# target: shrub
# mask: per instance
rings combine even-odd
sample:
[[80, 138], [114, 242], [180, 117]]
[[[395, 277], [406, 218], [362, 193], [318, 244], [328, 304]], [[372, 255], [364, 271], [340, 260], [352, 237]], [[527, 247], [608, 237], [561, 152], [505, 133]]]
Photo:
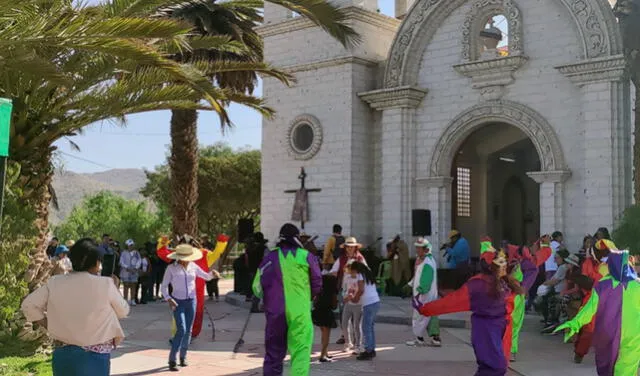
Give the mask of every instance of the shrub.
[[612, 234], [612, 238], [616, 245], [621, 249], [627, 249], [633, 254], [640, 254], [640, 205], [635, 205], [628, 208], [625, 212], [622, 219], [617, 227]]

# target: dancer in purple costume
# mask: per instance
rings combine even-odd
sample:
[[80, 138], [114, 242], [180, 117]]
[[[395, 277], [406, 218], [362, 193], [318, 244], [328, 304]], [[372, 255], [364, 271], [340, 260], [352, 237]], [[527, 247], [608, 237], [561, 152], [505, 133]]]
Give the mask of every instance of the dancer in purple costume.
[[298, 238], [299, 230], [293, 224], [285, 224], [280, 231], [280, 241], [275, 249], [266, 255], [260, 265], [253, 283], [254, 296], [264, 299], [264, 308], [266, 317], [265, 340], [265, 357], [263, 367], [263, 376], [278, 376], [283, 374], [283, 362], [288, 349], [291, 354], [291, 375], [305, 376], [309, 374], [311, 352], [313, 341], [313, 326], [311, 314], [311, 298], [318, 296], [322, 289], [322, 276], [316, 257], [303, 248]]

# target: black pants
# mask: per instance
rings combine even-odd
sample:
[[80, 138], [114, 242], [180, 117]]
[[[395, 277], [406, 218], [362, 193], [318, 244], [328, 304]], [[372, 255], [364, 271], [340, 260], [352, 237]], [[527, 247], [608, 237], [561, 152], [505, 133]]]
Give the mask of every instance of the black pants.
[[[148, 275], [144, 276], [139, 276], [139, 286], [141, 289], [141, 297], [140, 302], [145, 303], [153, 299], [153, 285], [151, 276]], [[137, 290], [136, 293], [137, 294]]]
[[206, 289], [209, 297], [213, 297], [215, 295], [216, 298], [219, 298], [219, 289], [218, 285], [219, 279], [213, 279], [211, 280], [206, 282]]
[[164, 268], [158, 268], [157, 270], [155, 269], [152, 271], [153, 275], [152, 281], [152, 285], [155, 289], [155, 296], [160, 296], [161, 294], [161, 286], [165, 270]]

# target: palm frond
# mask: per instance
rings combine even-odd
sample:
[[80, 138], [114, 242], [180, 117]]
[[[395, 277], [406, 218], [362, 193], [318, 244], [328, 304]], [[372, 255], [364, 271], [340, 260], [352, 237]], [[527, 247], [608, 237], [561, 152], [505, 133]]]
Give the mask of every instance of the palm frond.
[[215, 61], [201, 59], [203, 60], [192, 61], [191, 64], [206, 75], [211, 76], [227, 73], [253, 73], [278, 79], [280, 81], [286, 85], [292, 85], [295, 81], [294, 76], [281, 70], [275, 68], [269, 64], [261, 62], [228, 61], [220, 60], [213, 60]]

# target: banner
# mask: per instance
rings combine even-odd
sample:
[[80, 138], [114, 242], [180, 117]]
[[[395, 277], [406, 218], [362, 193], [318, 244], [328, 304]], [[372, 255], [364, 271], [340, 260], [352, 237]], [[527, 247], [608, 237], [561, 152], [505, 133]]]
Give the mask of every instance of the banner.
[[0, 98], [0, 157], [7, 157], [9, 149], [10, 124], [12, 108], [12, 100], [4, 98]]

